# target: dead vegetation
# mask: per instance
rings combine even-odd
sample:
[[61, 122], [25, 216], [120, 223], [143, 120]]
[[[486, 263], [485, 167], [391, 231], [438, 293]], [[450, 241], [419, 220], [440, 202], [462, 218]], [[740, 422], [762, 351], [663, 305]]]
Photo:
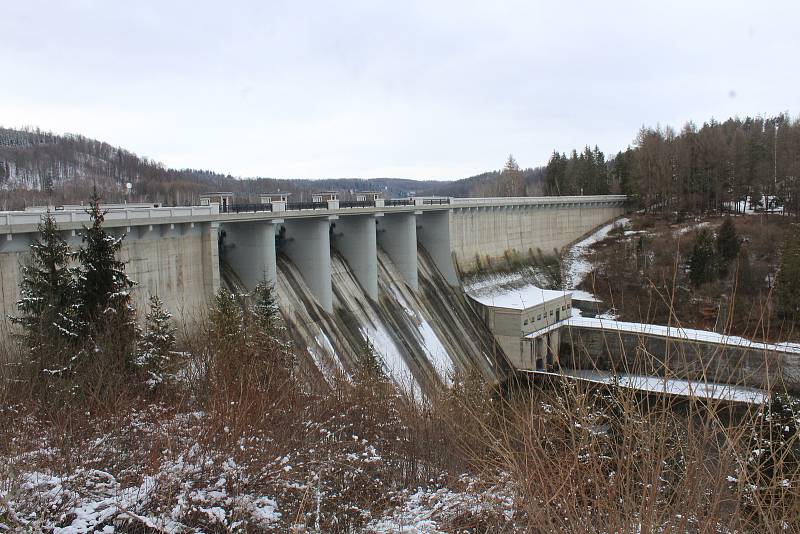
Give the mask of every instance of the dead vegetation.
[[395, 532], [414, 527], [420, 532], [797, 532], [800, 526], [800, 483], [797, 402], [784, 397], [767, 411], [756, 407], [732, 409], [724, 404], [653, 401], [621, 388], [589, 388], [575, 383], [517, 384], [503, 391], [491, 390], [477, 377], [462, 377], [435, 398], [415, 403], [399, 393], [368, 357], [353, 378], [337, 380], [323, 391], [311, 391], [286, 365], [284, 345], [251, 343], [259, 334], [253, 323], [236, 321], [239, 335], [232, 339], [213, 315], [204, 335], [185, 341], [185, 363], [194, 370], [167, 388], [149, 394], [130, 384], [114, 384], [116, 402], [98, 405], [88, 396], [60, 406], [41, 402], [39, 391], [21, 382], [13, 367], [3, 365], [0, 489], [0, 531], [90, 532], [112, 527], [121, 532]]
[[779, 216], [742, 216], [732, 218], [741, 244], [741, 252], [723, 274], [699, 286], [691, 284], [689, 266], [693, 246], [700, 231], [709, 230], [714, 236], [725, 218], [715, 217], [673, 223], [653, 216], [636, 215], [624, 232], [613, 232], [604, 240], [592, 245], [594, 269], [579, 287], [595, 294], [613, 308], [620, 320], [666, 324], [679, 324], [684, 327], [704, 329], [766, 341], [791, 341], [796, 335], [795, 321], [782, 316], [777, 312], [775, 304], [776, 277], [780, 265], [782, 249], [791, 226], [788, 218]]

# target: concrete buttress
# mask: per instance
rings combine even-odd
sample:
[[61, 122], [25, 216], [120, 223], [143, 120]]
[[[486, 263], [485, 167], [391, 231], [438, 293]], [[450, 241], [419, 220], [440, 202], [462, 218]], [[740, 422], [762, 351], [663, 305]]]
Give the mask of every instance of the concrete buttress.
[[333, 244], [346, 260], [353, 272], [357, 280], [367, 295], [374, 300], [378, 300], [378, 274], [376, 228], [376, 219], [373, 214], [340, 217], [335, 223]]
[[296, 266], [317, 301], [323, 309], [329, 313], [333, 312], [333, 296], [331, 276], [330, 237], [330, 221], [328, 216], [314, 218], [292, 219], [286, 220], [283, 226], [285, 230], [283, 250]]
[[219, 291], [220, 287], [219, 254], [218, 243], [219, 223], [215, 222], [203, 223], [202, 232], [203, 281], [204, 291], [207, 296], [212, 297]]
[[276, 249], [275, 245], [276, 225], [284, 221], [278, 219], [263, 221], [228, 223], [222, 225], [221, 230], [225, 232], [223, 257], [238, 275], [247, 290], [252, 291], [258, 283], [264, 280], [274, 285], [277, 281]]
[[417, 217], [417, 226], [419, 242], [425, 249], [444, 278], [451, 286], [458, 287], [460, 283], [452, 260], [450, 237], [450, 211], [436, 211], [434, 212], [425, 212]]
[[378, 245], [385, 251], [411, 288], [416, 291], [418, 287], [417, 245], [416, 230], [416, 215], [411, 213], [388, 214], [378, 220]]

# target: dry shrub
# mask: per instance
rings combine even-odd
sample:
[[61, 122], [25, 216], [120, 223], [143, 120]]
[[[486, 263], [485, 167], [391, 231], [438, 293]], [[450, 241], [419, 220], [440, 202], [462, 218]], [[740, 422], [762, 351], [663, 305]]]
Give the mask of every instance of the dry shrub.
[[[500, 482], [510, 477], [515, 489], [517, 520], [532, 532], [800, 532], [800, 444], [796, 426], [800, 413], [795, 403], [793, 415], [778, 420], [774, 409], [738, 406], [715, 401], [689, 401], [642, 394], [623, 388], [590, 386], [577, 382], [549, 382], [541, 388], [523, 387], [502, 400], [492, 417], [474, 413], [474, 419], [481, 422], [481, 438], [489, 452], [476, 453], [485, 479]], [[782, 438], [776, 438], [775, 427], [786, 430]]]

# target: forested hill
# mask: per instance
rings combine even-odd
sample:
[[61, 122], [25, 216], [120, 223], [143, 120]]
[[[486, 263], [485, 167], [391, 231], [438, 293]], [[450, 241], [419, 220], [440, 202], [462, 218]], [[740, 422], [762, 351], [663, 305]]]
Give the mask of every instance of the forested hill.
[[645, 210], [665, 213], [716, 211], [725, 208], [742, 209], [749, 197], [754, 209], [783, 208], [797, 214], [800, 210], [800, 121], [782, 113], [776, 117], [734, 118], [721, 122], [711, 120], [699, 127], [689, 121], [679, 133], [668, 127], [643, 127], [638, 133], [633, 146], [606, 161], [601, 151], [587, 147], [581, 152], [573, 151], [570, 155], [554, 153], [545, 170], [545, 193], [550, 194], [592, 194], [618, 191], [628, 195]]
[[[106, 202], [119, 202], [125, 199], [126, 183], [132, 183], [132, 191], [128, 198], [129, 202], [162, 202], [169, 205], [195, 204], [200, 193], [216, 189], [240, 193], [240, 198], [255, 201], [258, 193], [279, 190], [292, 193], [297, 200], [308, 200], [312, 191], [329, 189], [342, 191], [346, 197], [350, 191], [383, 190], [387, 196], [402, 196], [413, 192], [420, 195], [483, 196], [504, 194], [505, 189], [500, 186], [500, 170], [456, 181], [426, 181], [392, 178], [359, 179], [349, 178], [315, 180], [262, 178], [242, 179], [212, 171], [193, 169], [170, 169], [159, 163], [139, 156], [130, 151], [78, 135], [60, 135], [29, 129], [24, 130], [0, 128], [0, 209], [19, 209], [30, 205], [76, 203], [86, 199], [95, 184]], [[537, 194], [541, 192], [543, 169], [516, 169], [512, 174], [521, 176], [524, 183], [517, 194]]]

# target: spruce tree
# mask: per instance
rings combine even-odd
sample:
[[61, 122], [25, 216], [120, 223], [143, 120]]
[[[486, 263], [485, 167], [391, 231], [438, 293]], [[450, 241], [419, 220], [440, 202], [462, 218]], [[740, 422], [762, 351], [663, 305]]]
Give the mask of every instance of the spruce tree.
[[263, 330], [269, 333], [273, 333], [280, 326], [280, 317], [274, 285], [266, 280], [262, 280], [256, 287], [253, 293], [253, 312], [259, 327]]
[[99, 197], [95, 191], [91, 198], [88, 213], [91, 217], [92, 225], [83, 229], [83, 248], [77, 253], [81, 266], [78, 285], [81, 317], [87, 330], [101, 322], [105, 322], [114, 318], [114, 322], [121, 324], [132, 323], [131, 290], [135, 284], [128, 277], [125, 271], [125, 264], [116, 258], [122, 246], [123, 237], [117, 238], [109, 235], [102, 226], [105, 213], [100, 206]]
[[73, 254], [59, 232], [52, 214], [48, 211], [38, 227], [40, 238], [30, 245], [31, 259], [21, 268], [22, 280], [20, 285], [21, 297], [17, 304], [19, 315], [11, 317], [11, 321], [22, 328], [21, 338], [34, 363], [37, 373], [47, 370], [52, 373], [64, 369], [69, 357], [68, 347], [76, 343], [78, 336], [74, 322], [76, 292], [74, 281], [74, 270], [70, 265]]
[[223, 347], [231, 342], [238, 343], [244, 341], [243, 337], [246, 337], [244, 328], [245, 320], [245, 314], [237, 296], [225, 288], [221, 288], [215, 296], [214, 303], [211, 312], [211, 332], [215, 342], [219, 343]]
[[707, 228], [702, 228], [697, 235], [689, 261], [689, 277], [692, 284], [697, 287], [713, 280], [715, 276], [716, 266], [713, 239], [711, 232]]
[[159, 297], [154, 295], [150, 299], [150, 308], [145, 318], [144, 330], [137, 344], [137, 351], [135, 363], [146, 375], [146, 383], [151, 389], [155, 389], [161, 385], [170, 381], [171, 377], [168, 372], [176, 344], [175, 329], [171, 322], [172, 316], [165, 308]]
[[[88, 212], [92, 222], [89, 228], [84, 227], [83, 246], [78, 253], [80, 268], [78, 280], [79, 317], [85, 340], [85, 347], [76, 362], [84, 366], [83, 373], [91, 369], [89, 387], [107, 388], [116, 382], [104, 382], [102, 377], [115, 375], [121, 377], [134, 372], [136, 329], [135, 317], [130, 291], [135, 284], [126, 275], [124, 262], [117, 259], [123, 240], [110, 235], [102, 227], [105, 212], [100, 208], [99, 198], [95, 190], [91, 199]], [[112, 391], [103, 389], [104, 394]], [[94, 395], [100, 394], [95, 390]]]
[[717, 236], [716, 247], [721, 262], [726, 266], [738, 256], [741, 245], [735, 226], [731, 217], [726, 217], [721, 225]]

